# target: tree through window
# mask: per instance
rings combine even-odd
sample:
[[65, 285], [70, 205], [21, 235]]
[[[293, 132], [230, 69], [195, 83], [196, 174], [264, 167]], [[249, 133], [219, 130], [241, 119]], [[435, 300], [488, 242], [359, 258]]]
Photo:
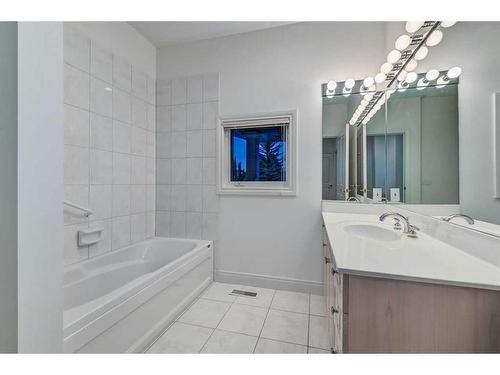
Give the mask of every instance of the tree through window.
[[231, 181], [261, 181], [280, 182], [286, 180], [286, 134], [283, 126], [274, 126], [270, 127], [265, 127], [245, 129], [231, 129]]

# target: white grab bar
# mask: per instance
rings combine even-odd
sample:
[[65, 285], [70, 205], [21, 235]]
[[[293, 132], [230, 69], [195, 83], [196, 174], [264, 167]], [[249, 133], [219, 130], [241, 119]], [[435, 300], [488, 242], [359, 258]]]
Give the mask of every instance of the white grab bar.
[[64, 201], [63, 203], [68, 206], [79, 210], [84, 212], [84, 216], [88, 217], [89, 216], [93, 214], [93, 210], [92, 212], [91, 210], [80, 206], [68, 201]]

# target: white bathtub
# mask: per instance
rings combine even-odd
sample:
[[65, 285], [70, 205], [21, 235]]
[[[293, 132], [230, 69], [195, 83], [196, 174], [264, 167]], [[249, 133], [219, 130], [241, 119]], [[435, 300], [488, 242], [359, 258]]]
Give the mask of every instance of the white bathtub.
[[64, 276], [64, 352], [69, 353], [77, 352], [96, 353], [115, 353], [140, 352], [162, 332], [213, 280], [213, 246], [211, 241], [204, 241], [164, 238], [157, 237], [104, 255], [67, 267]]

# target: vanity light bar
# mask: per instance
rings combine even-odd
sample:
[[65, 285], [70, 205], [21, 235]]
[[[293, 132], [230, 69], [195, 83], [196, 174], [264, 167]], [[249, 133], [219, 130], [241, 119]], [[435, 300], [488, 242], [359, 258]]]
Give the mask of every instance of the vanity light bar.
[[[411, 83], [417, 81], [418, 75], [412, 74], [408, 74], [415, 70], [419, 61], [425, 58], [428, 53], [428, 47], [433, 47], [440, 43], [443, 37], [442, 31], [437, 29], [442, 25], [442, 21], [418, 21], [416, 22], [407, 22], [406, 27], [406, 31], [411, 35], [403, 34], [397, 38], [395, 44], [395, 49], [389, 52], [387, 56], [387, 61], [382, 65], [378, 78], [377, 83], [382, 84], [382, 76], [386, 77], [385, 81], [387, 82], [385, 88], [397, 85], [398, 91], [405, 91]], [[369, 106], [365, 114], [356, 118], [355, 125], [366, 124], [381, 107], [378, 102], [383, 95], [378, 95], [378, 99]], [[435, 87], [442, 87], [447, 80], [443, 76]], [[455, 21], [447, 21], [443, 27], [450, 27], [454, 25]], [[364, 120], [368, 117], [368, 121]], [[351, 120], [349, 123], [355, 122]]]
[[[395, 42], [395, 49], [389, 52], [386, 62], [381, 65], [380, 72], [373, 77], [369, 76], [362, 81], [356, 81], [351, 78], [347, 80], [342, 85], [333, 80], [324, 85], [323, 91], [328, 98], [338, 95], [348, 96], [352, 93], [360, 93], [364, 98], [352, 116], [348, 123], [352, 126], [366, 125], [387, 100], [393, 92], [397, 90], [401, 92], [411, 87], [422, 89], [429, 86], [430, 81], [438, 81], [432, 87], [442, 87], [460, 75], [461, 71], [460, 67], [455, 67], [444, 73], [436, 70], [432, 70], [426, 73], [426, 77], [419, 79], [420, 74], [414, 73], [419, 61], [423, 60], [428, 55], [429, 47], [433, 47], [440, 43], [443, 37], [442, 31], [437, 29], [441, 27], [446, 28], [454, 25], [456, 21], [411, 21], [406, 23], [405, 29], [409, 34], [400, 35]], [[396, 87], [392, 90], [386, 90], [392, 86]]]

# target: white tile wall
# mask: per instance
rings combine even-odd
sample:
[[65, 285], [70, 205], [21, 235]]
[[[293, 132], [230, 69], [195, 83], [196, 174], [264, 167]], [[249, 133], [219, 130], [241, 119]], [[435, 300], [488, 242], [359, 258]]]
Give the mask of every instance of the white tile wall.
[[[155, 138], [155, 80], [120, 57], [105, 49], [69, 25], [65, 25], [64, 52], [65, 70], [64, 74], [65, 130], [64, 134], [65, 150], [64, 171], [65, 193], [64, 199], [89, 208], [95, 213], [86, 219], [77, 211], [65, 209], [65, 264], [71, 264], [142, 240], [155, 235], [156, 164]], [[89, 227], [104, 227], [103, 238], [99, 243], [89, 246], [77, 247], [77, 230]], [[167, 172], [170, 181], [170, 168], [163, 167], [163, 177]]]
[[217, 240], [217, 217], [219, 209], [219, 203], [215, 185], [215, 155], [216, 145], [215, 130], [218, 118], [219, 82], [218, 73], [165, 80], [159, 80], [157, 86], [157, 196], [156, 200], [157, 210], [156, 235]]

